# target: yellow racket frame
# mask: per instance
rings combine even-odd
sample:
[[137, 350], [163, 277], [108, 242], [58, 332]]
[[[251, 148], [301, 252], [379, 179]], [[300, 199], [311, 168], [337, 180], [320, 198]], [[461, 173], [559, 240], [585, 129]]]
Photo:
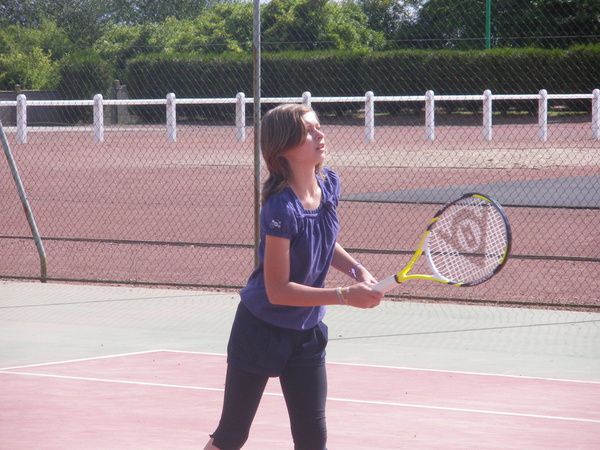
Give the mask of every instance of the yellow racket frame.
[[[498, 267], [490, 276], [495, 275], [505, 264], [510, 252], [511, 244], [511, 234], [510, 225], [506, 216], [500, 204], [486, 195], [473, 193], [463, 195], [461, 198], [447, 204], [439, 211], [435, 215], [430, 222], [420, 240], [417, 249], [403, 269], [395, 274], [382, 280], [375, 285], [374, 289], [384, 293], [389, 291], [408, 280], [417, 279], [425, 280], [459, 287], [470, 286], [480, 283], [460, 283], [440, 276], [425, 274], [409, 274], [415, 264], [423, 254], [426, 242], [431, 232], [432, 227], [438, 220], [443, 211], [448, 208], [448, 206], [468, 197], [472, 197], [479, 198], [496, 206], [501, 214], [504, 220], [506, 228], [508, 241], [504, 253], [498, 263]], [[489, 277], [481, 281], [486, 281]], [[432, 268], [433, 272], [436, 269]]]
[[425, 244], [431, 232], [431, 227], [438, 219], [437, 215], [431, 221], [427, 229], [420, 239], [417, 250], [413, 254], [411, 258], [402, 270], [391, 276], [386, 278], [375, 285], [374, 289], [384, 293], [392, 289], [398, 285], [408, 280], [417, 279], [432, 281], [444, 284], [451, 284], [456, 286], [460, 286], [460, 283], [455, 283], [450, 280], [427, 274], [408, 274], [412, 269], [423, 253]]

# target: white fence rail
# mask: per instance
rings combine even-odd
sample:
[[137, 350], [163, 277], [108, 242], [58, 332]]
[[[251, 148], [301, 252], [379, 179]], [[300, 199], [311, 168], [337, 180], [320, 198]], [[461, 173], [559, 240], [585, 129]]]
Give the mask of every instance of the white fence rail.
[[[600, 140], [600, 89], [594, 89], [591, 94], [549, 94], [545, 89], [536, 94], [494, 94], [488, 89], [481, 95], [436, 95], [432, 90], [428, 91], [422, 96], [376, 96], [371, 90], [363, 96], [347, 97], [314, 97], [307, 91], [300, 97], [267, 97], [260, 99], [263, 104], [303, 103], [309, 106], [313, 103], [364, 103], [365, 117], [365, 142], [375, 141], [375, 104], [381, 102], [425, 102], [425, 138], [430, 141], [435, 141], [435, 101], [483, 102], [483, 129], [482, 138], [487, 141], [491, 141], [493, 137], [493, 101], [498, 100], [538, 100], [538, 140], [545, 142], [548, 138], [548, 100], [592, 100], [592, 110], [591, 134], [593, 139]], [[187, 98], [177, 99], [174, 93], [169, 93], [165, 99], [115, 99], [105, 100], [101, 94], [96, 94], [92, 100], [41, 100], [27, 101], [25, 94], [18, 95], [16, 101], [0, 101], [0, 107], [16, 107], [16, 139], [18, 144], [27, 143], [27, 108], [39, 106], [89, 106], [93, 108], [93, 138], [98, 142], [104, 142], [104, 106], [135, 106], [166, 105], [166, 136], [169, 141], [176, 142], [177, 136], [176, 105], [197, 105], [234, 104], [236, 113], [235, 124], [235, 133], [238, 141], [243, 142], [246, 138], [246, 124], [245, 105], [253, 102], [253, 98], [246, 98], [245, 93], [238, 93], [235, 98]]]

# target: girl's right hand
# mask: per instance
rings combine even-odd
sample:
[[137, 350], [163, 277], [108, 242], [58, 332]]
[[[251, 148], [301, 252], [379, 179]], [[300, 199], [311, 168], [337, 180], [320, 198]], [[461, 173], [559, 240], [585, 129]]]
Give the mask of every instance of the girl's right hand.
[[374, 281], [365, 281], [342, 289], [343, 297], [348, 305], [359, 308], [372, 308], [379, 305], [383, 297], [383, 293], [373, 289], [373, 286], [377, 283]]

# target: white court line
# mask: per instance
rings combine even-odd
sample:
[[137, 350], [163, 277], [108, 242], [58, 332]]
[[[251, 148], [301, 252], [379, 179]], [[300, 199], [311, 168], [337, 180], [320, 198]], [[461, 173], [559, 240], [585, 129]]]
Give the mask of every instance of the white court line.
[[[338, 362], [327, 361], [327, 365], [341, 365], [355, 367], [380, 368], [382, 369], [397, 370], [425, 372], [442, 373], [479, 376], [490, 377], [496, 377], [535, 380], [557, 382], [573, 383], [590, 384], [596, 384], [600, 385], [600, 381], [553, 378], [520, 375], [502, 374], [463, 371], [439, 369], [420, 368], [397, 366], [379, 365], [358, 363]], [[161, 352], [178, 353], [217, 356], [221, 356], [226, 357], [226, 354], [178, 350], [168, 350], [166, 349]]]
[[546, 377], [532, 376], [522, 375], [502, 374], [475, 372], [451, 370], [419, 368], [396, 366], [375, 365], [355, 363], [335, 362], [327, 362], [327, 364], [342, 365], [361, 367], [377, 368], [397, 370], [426, 372], [443, 373], [489, 377], [497, 377], [518, 379], [543, 381], [572, 383], [591, 384], [595, 384], [600, 385], [600, 381], [588, 380], [566, 379]]
[[127, 353], [115, 354], [91, 357], [57, 361], [30, 364], [26, 365], [22, 365], [10, 367], [0, 368], [0, 372], [5, 371], [19, 369], [40, 367], [73, 363], [90, 361], [114, 358], [133, 356], [154, 353], [165, 352], [169, 352], [164, 350], [146, 350], [148, 351], [131, 352]]
[[[451, 407], [406, 403], [363, 400], [339, 397], [327, 397], [327, 401], [346, 403], [394, 407], [420, 409], [487, 415], [504, 416], [550, 420], [600, 424], [600, 419], [591, 419], [572, 417], [531, 414], [514, 412]], [[150, 387], [154, 387], [200, 391], [219, 392], [223, 392], [224, 388], [214, 388], [198, 386], [181, 385], [158, 383], [142, 382], [138, 381], [71, 376], [26, 372], [0, 372], [0, 375], [12, 375], [71, 380], [132, 385]], [[274, 397], [283, 397], [282, 393], [265, 392], [264, 395]]]
[[[544, 381], [600, 385], [600, 381], [553, 378], [547, 377], [540, 377], [520, 375], [502, 374], [436, 369], [395, 366], [355, 363], [326, 361], [328, 365], [341, 365], [355, 367], [380, 368], [390, 370], [398, 370], [424, 372], [466, 375], [489, 377], [495, 377]], [[98, 360], [123, 357], [140, 355], [154, 353], [176, 353], [225, 357], [228, 355], [221, 353], [217, 353], [180, 350], [156, 349], [151, 350], [84, 358], [58, 361], [40, 363], [2, 368], [0, 368], [0, 372], [4, 371], [57, 365]]]

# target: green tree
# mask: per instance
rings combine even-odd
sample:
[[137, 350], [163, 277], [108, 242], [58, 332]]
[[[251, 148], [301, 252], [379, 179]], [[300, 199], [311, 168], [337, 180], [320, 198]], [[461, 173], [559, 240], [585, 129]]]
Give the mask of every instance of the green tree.
[[[531, 46], [564, 47], [579, 43], [597, 42], [600, 32], [600, 2], [596, 0], [491, 0], [492, 12], [492, 41], [494, 46]], [[443, 48], [483, 48], [485, 35], [485, 0], [429, 0], [418, 9], [416, 22], [399, 28], [396, 39], [410, 41], [413, 46]]]
[[353, 50], [370, 49], [375, 50], [384, 48], [385, 44], [385, 36], [382, 32], [373, 30], [369, 28], [368, 19], [360, 6], [352, 1], [345, 1], [340, 3], [336, 2], [329, 2], [326, 7], [327, 15], [327, 21], [325, 27], [326, 35], [326, 39], [333, 42], [334, 48], [338, 49]]
[[58, 79], [58, 68], [59, 60], [72, 49], [72, 45], [65, 32], [56, 26], [54, 22], [43, 20], [39, 27], [27, 27], [20, 25], [6, 25], [0, 29], [0, 88], [5, 89], [13, 89], [16, 83], [27, 89], [51, 89], [56, 86]]
[[418, 12], [422, 6], [427, 0], [357, 0], [359, 4], [368, 18], [368, 24], [371, 29], [382, 32], [387, 39], [395, 39], [397, 34], [403, 26], [414, 23], [418, 16]]
[[464, 48], [471, 48], [480, 46], [479, 41], [483, 41], [485, 34], [485, 0], [430, 0], [420, 9], [417, 20], [414, 25], [406, 27], [399, 31], [398, 38], [402, 40], [409, 40], [420, 41], [419, 46], [429, 47]]
[[50, 58], [48, 54], [38, 47], [36, 47], [27, 52], [15, 51], [8, 54], [0, 55], [0, 89], [7, 90], [13, 90], [16, 84], [20, 85], [24, 89], [36, 90], [49, 89], [53, 89], [57, 86], [59, 78], [58, 74], [59, 68], [58, 64]]
[[39, 1], [40, 7], [42, 11], [42, 17], [54, 20], [61, 28], [65, 30], [71, 41], [83, 47], [90, 47], [101, 36], [105, 28], [111, 21], [111, 0], [54, 0], [46, 2]]
[[383, 35], [368, 28], [368, 20], [365, 14], [352, 2], [344, 2], [340, 3], [329, 0], [274, 0], [263, 6], [262, 17], [263, 46], [268, 50], [302, 50], [336, 48], [371, 48], [379, 46], [383, 39]]
[[533, 45], [547, 47], [567, 47], [575, 44], [596, 43], [600, 40], [600, 1], [596, 0], [539, 0], [526, 2], [531, 5], [525, 12], [523, 22], [527, 24], [528, 28], [515, 29], [518, 21], [511, 20], [507, 11], [502, 11], [500, 18], [493, 17], [500, 37], [520, 36], [519, 45]]
[[267, 49], [306, 49], [315, 48], [319, 42], [325, 42], [325, 29], [326, 19], [324, 11], [327, 0], [273, 0], [264, 6], [262, 13], [262, 31], [263, 37], [262, 42]]
[[105, 32], [94, 44], [92, 49], [106, 61], [108, 61], [115, 69], [115, 77], [121, 80], [128, 60], [142, 54], [157, 51], [163, 51], [163, 46], [154, 49], [150, 43], [152, 36], [156, 34], [157, 24], [130, 25], [116, 24], [107, 27]]
[[167, 51], [173, 51], [197, 53], [215, 53], [247, 51], [251, 49], [252, 37], [252, 15], [253, 11], [251, 3], [222, 3], [204, 11], [204, 13], [193, 20], [187, 20], [177, 21], [173, 19], [168, 19], [161, 24], [162, 33], [158, 38], [164, 40]]
[[119, 23], [134, 24], [151, 23], [159, 23], [170, 17], [178, 19], [193, 19], [200, 15], [208, 5], [208, 0], [180, 0], [176, 1], [156, 0], [113, 0], [113, 6], [114, 20]]
[[53, 60], [58, 60], [71, 50], [73, 46], [65, 31], [58, 27], [55, 22], [48, 20], [42, 20], [38, 27], [28, 27], [20, 25], [10, 25], [0, 28], [0, 53], [19, 52], [28, 52], [35, 48], [39, 48]]
[[36, 9], [36, 0], [3, 0], [0, 4], [0, 25], [6, 26], [7, 25], [24, 25], [22, 26], [37, 25], [39, 18]]
[[253, 33], [253, 3], [248, 1], [246, 2], [224, 2], [216, 4], [210, 11], [218, 15], [224, 19], [225, 31], [236, 38], [241, 48], [249, 51], [252, 49]]
[[6, 25], [10, 24], [21, 25], [32, 28], [40, 26], [45, 21], [52, 21], [65, 31], [71, 40], [83, 46], [91, 45], [102, 33], [104, 26], [112, 20], [112, 0], [4, 0], [0, 7], [0, 24]]

